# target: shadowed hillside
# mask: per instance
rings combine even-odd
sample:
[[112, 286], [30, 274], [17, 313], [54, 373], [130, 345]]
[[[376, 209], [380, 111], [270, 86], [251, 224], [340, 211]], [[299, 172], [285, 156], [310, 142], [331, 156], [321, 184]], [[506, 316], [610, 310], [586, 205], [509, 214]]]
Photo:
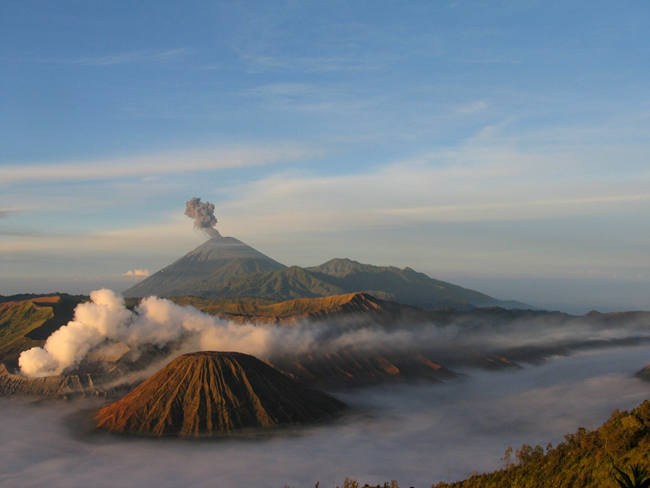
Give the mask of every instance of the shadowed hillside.
[[409, 268], [401, 269], [390, 266], [373, 266], [346, 259], [334, 259], [316, 267], [304, 268], [293, 266], [288, 268], [232, 237], [218, 236], [212, 238], [175, 262], [125, 291], [123, 295], [128, 298], [154, 296], [161, 297], [190, 296], [206, 298], [236, 297], [255, 297], [282, 301], [301, 298], [313, 298], [359, 292], [364, 292], [379, 298], [430, 309], [450, 307], [460, 310], [469, 310], [476, 307], [497, 306], [508, 308], [530, 308], [530, 306], [514, 301], [502, 301], [481, 293], [428, 277]]
[[162, 297], [191, 295], [200, 296], [194, 289], [206, 280], [213, 284], [221, 283], [235, 276], [242, 274], [257, 273], [282, 269], [286, 267], [235, 238], [218, 236], [210, 239], [180, 259], [125, 291], [122, 296], [129, 297], [143, 297], [154, 295]]
[[363, 291], [383, 299], [396, 301], [403, 304], [412, 305], [428, 309], [450, 307], [462, 310], [478, 307], [493, 306], [497, 305], [504, 308], [530, 308], [524, 304], [512, 301], [508, 302], [499, 300], [479, 292], [438, 280], [433, 279], [422, 273], [417, 272], [409, 268], [400, 269], [392, 266], [373, 266], [346, 259], [333, 259], [319, 266], [305, 269], [318, 278], [342, 289], [344, 293]]

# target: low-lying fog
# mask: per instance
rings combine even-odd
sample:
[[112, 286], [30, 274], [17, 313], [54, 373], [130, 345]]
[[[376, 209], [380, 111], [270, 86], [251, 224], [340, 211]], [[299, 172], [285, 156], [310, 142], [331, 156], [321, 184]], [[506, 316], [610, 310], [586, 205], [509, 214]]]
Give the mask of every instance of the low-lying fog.
[[71, 426], [71, 414], [90, 405], [88, 401], [28, 404], [22, 399], [1, 399], [0, 485], [15, 487], [204, 487], [312, 487], [319, 481], [321, 487], [341, 486], [346, 475], [371, 484], [397, 479], [401, 486], [429, 487], [437, 481], [462, 479], [472, 472], [499, 469], [502, 455], [509, 446], [558, 444], [566, 434], [582, 426], [594, 429], [607, 419], [613, 409], [631, 409], [650, 396], [650, 385], [631, 376], [635, 371], [650, 363], [650, 347], [630, 347], [579, 353], [571, 357], [556, 358], [540, 366], [528, 366], [521, 371], [490, 373], [471, 369], [466, 379], [439, 386], [396, 386], [359, 390], [338, 396], [364, 412], [336, 425], [304, 429], [296, 432], [259, 439], [195, 441], [124, 438], [110, 435], [87, 435]]

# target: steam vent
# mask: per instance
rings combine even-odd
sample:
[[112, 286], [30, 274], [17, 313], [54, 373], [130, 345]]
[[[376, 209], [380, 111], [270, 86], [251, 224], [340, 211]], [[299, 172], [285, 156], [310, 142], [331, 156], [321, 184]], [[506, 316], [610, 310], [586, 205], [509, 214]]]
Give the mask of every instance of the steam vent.
[[116, 432], [160, 436], [196, 436], [224, 434], [247, 428], [271, 428], [283, 425], [297, 425], [329, 420], [338, 417], [347, 406], [343, 403], [327, 394], [309, 389], [253, 356], [232, 352], [198, 352], [180, 356], [120, 400], [101, 409], [95, 418], [98, 429]]

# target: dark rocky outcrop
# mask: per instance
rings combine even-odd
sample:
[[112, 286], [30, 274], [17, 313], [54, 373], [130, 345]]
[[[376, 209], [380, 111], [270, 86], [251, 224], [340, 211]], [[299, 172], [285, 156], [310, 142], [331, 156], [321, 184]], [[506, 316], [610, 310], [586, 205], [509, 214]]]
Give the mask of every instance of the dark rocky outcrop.
[[7, 369], [4, 364], [0, 364], [0, 396], [10, 396], [14, 395], [27, 396], [36, 396], [55, 399], [65, 399], [89, 396], [105, 396], [106, 392], [101, 386], [102, 381], [90, 374], [76, 375], [60, 375], [37, 378], [28, 378], [23, 376], [10, 373]]

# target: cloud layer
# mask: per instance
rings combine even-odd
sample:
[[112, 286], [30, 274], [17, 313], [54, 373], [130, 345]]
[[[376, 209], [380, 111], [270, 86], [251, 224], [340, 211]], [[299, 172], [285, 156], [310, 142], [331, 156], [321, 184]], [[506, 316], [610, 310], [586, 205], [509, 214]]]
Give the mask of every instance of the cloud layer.
[[88, 436], [78, 429], [76, 411], [98, 403], [30, 404], [0, 398], [3, 413], [0, 424], [5, 440], [0, 447], [0, 484], [20, 488], [43, 486], [55, 488], [81, 488], [91, 484], [99, 488], [142, 487], [175, 488], [179, 486], [212, 487], [216, 486], [299, 487], [341, 485], [346, 476], [356, 477], [361, 483], [376, 484], [395, 479], [403, 486], [430, 486], [438, 481], [463, 479], [471, 472], [500, 469], [503, 454], [507, 447], [517, 448], [523, 444], [557, 445], [564, 435], [580, 427], [595, 428], [607, 419], [614, 408], [629, 409], [643, 401], [650, 392], [647, 384], [631, 377], [632, 372], [649, 363], [649, 348], [627, 348], [586, 353], [509, 373], [482, 373], [470, 370], [467, 380], [436, 386], [375, 388], [341, 395], [344, 400], [359, 409], [359, 414], [337, 425], [304, 429], [259, 439], [223, 440], [204, 442], [140, 440], [108, 436]]

